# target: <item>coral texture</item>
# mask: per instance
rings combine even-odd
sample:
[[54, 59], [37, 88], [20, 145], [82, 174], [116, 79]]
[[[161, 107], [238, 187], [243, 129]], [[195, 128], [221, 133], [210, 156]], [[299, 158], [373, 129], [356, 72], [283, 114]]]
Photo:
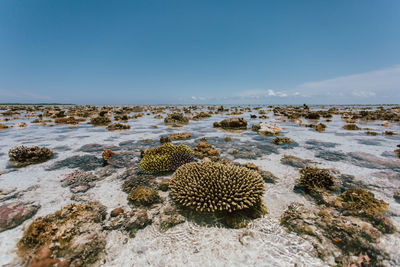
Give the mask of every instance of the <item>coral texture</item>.
[[44, 162], [48, 160], [52, 157], [53, 153], [50, 149], [46, 148], [45, 147], [41, 148], [37, 146], [33, 146], [29, 147], [21, 145], [22, 146], [17, 146], [9, 150], [8, 154], [10, 160], [10, 164], [15, 167], [20, 167], [32, 164], [35, 164]]

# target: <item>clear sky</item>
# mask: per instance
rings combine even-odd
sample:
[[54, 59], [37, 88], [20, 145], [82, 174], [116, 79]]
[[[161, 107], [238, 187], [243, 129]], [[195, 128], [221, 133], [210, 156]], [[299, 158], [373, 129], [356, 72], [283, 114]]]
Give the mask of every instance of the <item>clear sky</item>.
[[78, 0], [0, 0], [0, 102], [65, 102], [83, 104], [237, 103], [288, 104], [317, 103], [400, 103], [400, 0], [288, 1], [250, 1], [162, 0], [124, 1]]

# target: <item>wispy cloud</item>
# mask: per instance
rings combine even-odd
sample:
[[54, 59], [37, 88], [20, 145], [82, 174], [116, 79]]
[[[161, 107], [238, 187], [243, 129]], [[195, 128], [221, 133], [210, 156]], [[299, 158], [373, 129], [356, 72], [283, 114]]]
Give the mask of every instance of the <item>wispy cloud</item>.
[[257, 89], [253, 90], [247, 90], [236, 94], [236, 97], [249, 98], [257, 98], [255, 99], [270, 97], [288, 97], [289, 95], [288, 93], [281, 91], [277, 91], [270, 89]]

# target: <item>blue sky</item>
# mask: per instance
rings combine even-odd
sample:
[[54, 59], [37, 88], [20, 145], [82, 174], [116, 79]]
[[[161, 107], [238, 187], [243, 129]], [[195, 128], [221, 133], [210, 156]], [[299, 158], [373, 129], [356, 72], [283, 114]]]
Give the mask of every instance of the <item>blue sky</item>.
[[84, 104], [237, 103], [275, 104], [330, 103], [400, 103], [400, 1], [394, 0], [371, 1], [367, 0], [319, 1], [232, 1], [165, 1], [124, 1], [0, 0], [0, 102], [64, 102]]

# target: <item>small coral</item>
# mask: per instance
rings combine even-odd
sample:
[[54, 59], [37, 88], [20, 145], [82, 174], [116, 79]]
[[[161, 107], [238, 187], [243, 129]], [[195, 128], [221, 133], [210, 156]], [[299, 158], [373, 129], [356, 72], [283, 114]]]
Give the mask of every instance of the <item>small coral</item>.
[[335, 184], [335, 179], [333, 175], [328, 171], [330, 170], [322, 169], [321, 169], [314, 167], [313, 167], [308, 166], [300, 170], [300, 172], [301, 178], [297, 181], [302, 185], [304, 189], [308, 192], [321, 189], [330, 190], [334, 188]]
[[129, 194], [127, 199], [133, 203], [137, 205], [149, 206], [160, 201], [160, 197], [157, 191], [157, 190], [147, 186], [141, 185], [136, 188], [132, 189], [132, 190]]
[[81, 122], [86, 121], [86, 119], [82, 118], [77, 119], [73, 117], [64, 117], [62, 118], [57, 118], [53, 121], [57, 124], [74, 124], [72, 125], [79, 124]]
[[0, 123], [0, 131], [1, 129], [5, 129], [9, 128], [7, 125]]
[[177, 146], [170, 143], [165, 143], [160, 146], [155, 148], [148, 149], [143, 152], [143, 156], [139, 164], [140, 169], [148, 173], [165, 173], [171, 171], [171, 159], [172, 155], [179, 152], [183, 152], [191, 154], [192, 153], [191, 149], [187, 146], [182, 144]]
[[21, 167], [26, 166], [31, 164], [35, 164], [44, 162], [48, 160], [53, 156], [53, 152], [49, 149], [44, 147], [42, 148], [35, 146], [28, 147], [21, 145], [23, 146], [17, 146], [9, 150], [8, 154], [10, 159], [10, 164], [15, 167]]

